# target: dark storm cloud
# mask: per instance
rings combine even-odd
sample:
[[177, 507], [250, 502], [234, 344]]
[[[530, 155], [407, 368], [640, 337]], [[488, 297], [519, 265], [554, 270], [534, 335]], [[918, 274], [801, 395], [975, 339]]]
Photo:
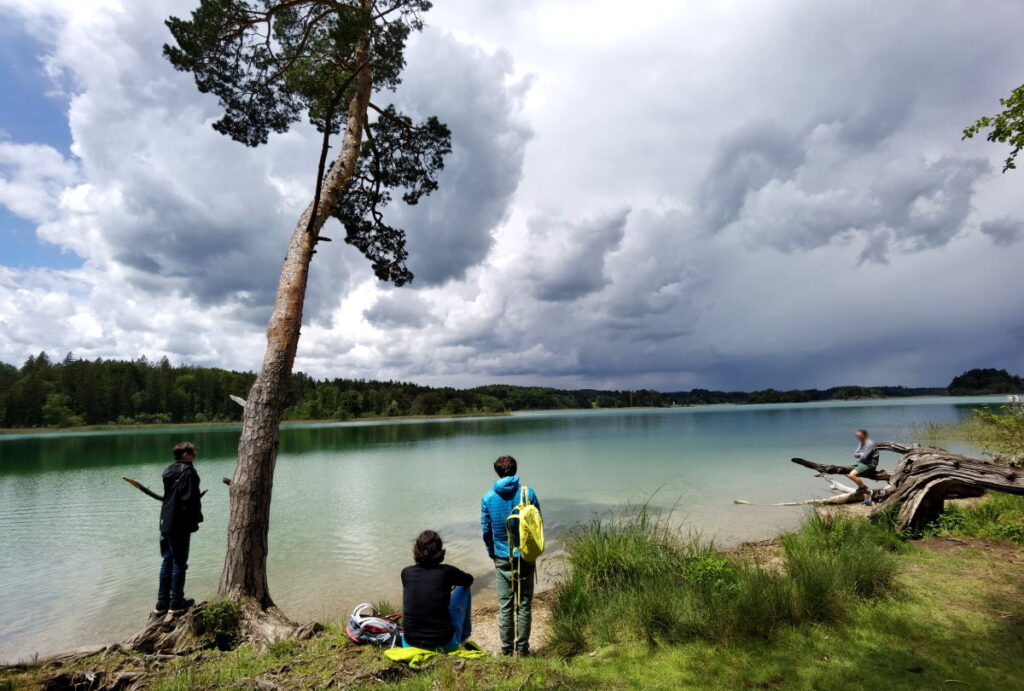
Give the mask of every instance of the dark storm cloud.
[[742, 131], [728, 137], [721, 144], [700, 191], [699, 204], [705, 215], [710, 229], [719, 230], [736, 219], [740, 213], [749, 194], [763, 187], [773, 180], [788, 180], [804, 160], [805, 152], [798, 139], [780, 126], [770, 123], [756, 123], [744, 127]]
[[173, 290], [193, 297], [203, 305], [218, 305], [232, 300], [242, 306], [255, 307], [264, 316], [273, 300], [276, 280], [292, 219], [274, 208], [276, 194], [266, 183], [252, 176], [250, 191], [262, 190], [264, 199], [255, 194], [248, 198], [204, 199], [198, 188], [179, 190], [162, 188], [155, 180], [140, 177], [121, 185], [121, 196], [127, 212], [105, 228], [105, 237], [113, 246], [129, 247], [115, 256], [130, 269], [128, 276], [138, 287], [157, 293]]
[[850, 134], [847, 122], [823, 123], [798, 137], [786, 137], [776, 129], [762, 127], [731, 140], [710, 170], [702, 199], [712, 229], [733, 227], [751, 242], [788, 252], [803, 251], [860, 236], [867, 241], [860, 259], [885, 262], [890, 251], [913, 252], [944, 245], [965, 228], [978, 182], [992, 172], [987, 160], [947, 155], [932, 160], [912, 153], [899, 156], [877, 150], [878, 140], [865, 141], [855, 133]]
[[518, 114], [528, 83], [511, 83], [512, 59], [507, 53], [490, 54], [440, 31], [429, 29], [415, 38], [408, 52], [409, 63], [396, 99], [400, 107], [421, 117], [434, 114], [452, 130], [452, 151], [439, 178], [439, 189], [414, 208], [396, 204], [388, 211], [408, 233], [409, 263], [418, 288], [462, 277], [467, 269], [483, 260], [493, 244], [492, 233], [507, 216], [512, 198], [521, 178], [523, 159], [531, 133]]
[[367, 309], [363, 313], [365, 319], [375, 326], [388, 328], [421, 327], [427, 324], [429, 320], [429, 304], [414, 292], [406, 290], [399, 290], [383, 295], [377, 299], [373, 306]]
[[599, 218], [575, 223], [558, 219], [535, 217], [528, 220], [530, 253], [524, 262], [523, 271], [529, 277], [533, 295], [544, 301], [570, 301], [594, 292], [607, 284], [609, 280], [605, 274], [605, 256], [618, 246], [623, 237], [629, 208]]

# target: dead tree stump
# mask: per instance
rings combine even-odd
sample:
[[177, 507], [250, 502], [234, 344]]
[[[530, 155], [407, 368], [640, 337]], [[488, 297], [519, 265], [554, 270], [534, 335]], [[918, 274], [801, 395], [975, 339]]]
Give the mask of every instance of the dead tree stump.
[[[932, 521], [943, 511], [945, 499], [980, 496], [990, 490], [1024, 496], [1024, 470], [1015, 464], [972, 458], [938, 448], [881, 441], [878, 449], [902, 454], [894, 472], [879, 470], [863, 478], [889, 482], [889, 486], [874, 493], [872, 517], [876, 518], [882, 515], [894, 515], [897, 529], [918, 530]], [[816, 463], [794, 457], [793, 462], [826, 475], [830, 474], [847, 475], [853, 467]], [[852, 495], [847, 498], [850, 503], [858, 501], [863, 497]]]

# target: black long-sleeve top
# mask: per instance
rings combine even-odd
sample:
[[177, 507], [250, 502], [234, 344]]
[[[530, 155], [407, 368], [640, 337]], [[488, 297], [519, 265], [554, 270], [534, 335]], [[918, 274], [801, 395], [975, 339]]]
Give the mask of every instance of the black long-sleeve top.
[[452, 589], [457, 586], [470, 586], [473, 582], [473, 576], [453, 566], [444, 564], [432, 565], [417, 565], [404, 568], [401, 574], [403, 586], [403, 623], [405, 640], [411, 645], [422, 648], [431, 649], [445, 646], [452, 640], [454, 633], [449, 612], [449, 602]]

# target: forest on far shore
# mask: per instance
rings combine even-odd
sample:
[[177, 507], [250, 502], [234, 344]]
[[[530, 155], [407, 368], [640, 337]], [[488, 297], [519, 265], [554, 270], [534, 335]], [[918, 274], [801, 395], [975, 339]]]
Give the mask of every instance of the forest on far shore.
[[[970, 395], [1017, 392], [1024, 390], [1022, 379], [1003, 370], [977, 368], [954, 378], [947, 388], [917, 388], [898, 386], [850, 386], [782, 391], [771, 389], [750, 392], [699, 390], [668, 392], [649, 390], [563, 390], [554, 388], [497, 384], [463, 389], [424, 386], [407, 382], [352, 379], [316, 379], [300, 372], [291, 375], [285, 420], [346, 420], [359, 418], [490, 413], [524, 410], [679, 406], [726, 403], [737, 404], [798, 402], [934, 395]], [[43, 353], [30, 357], [20, 368], [0, 362], [0, 428], [65, 427], [114, 424], [119, 425], [240, 421], [242, 409], [228, 397], [232, 394], [245, 397], [254, 380], [255, 373], [173, 364], [165, 358], [153, 363], [144, 358], [133, 360], [76, 359], [71, 353], [58, 363]]]

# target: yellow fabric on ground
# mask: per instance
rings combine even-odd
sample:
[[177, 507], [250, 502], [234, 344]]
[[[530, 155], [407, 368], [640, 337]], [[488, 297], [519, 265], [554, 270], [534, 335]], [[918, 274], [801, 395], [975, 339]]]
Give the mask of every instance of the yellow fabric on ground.
[[[392, 661], [408, 665], [411, 669], [420, 670], [434, 658], [445, 654], [429, 650], [412, 647], [395, 647], [385, 651], [384, 655]], [[467, 641], [464, 646], [472, 646], [472, 649], [460, 648], [448, 653], [447, 656], [468, 659], [480, 659], [486, 657], [486, 653], [475, 644]]]

